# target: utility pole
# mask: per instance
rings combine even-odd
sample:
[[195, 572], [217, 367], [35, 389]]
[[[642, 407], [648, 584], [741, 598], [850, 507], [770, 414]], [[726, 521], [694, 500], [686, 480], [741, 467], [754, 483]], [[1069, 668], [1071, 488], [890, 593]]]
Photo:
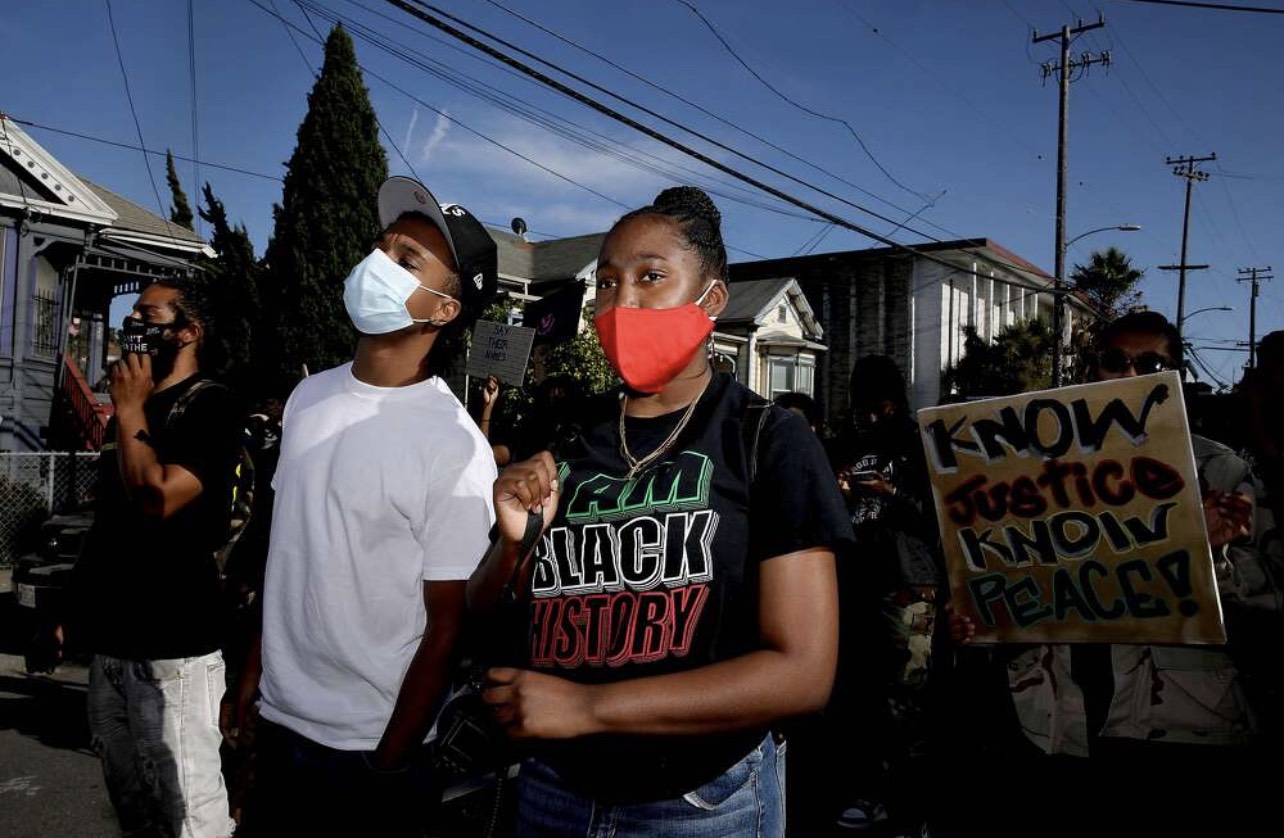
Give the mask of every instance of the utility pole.
[[1210, 175], [1195, 168], [1198, 163], [1217, 160], [1216, 153], [1203, 157], [1194, 157], [1166, 158], [1165, 163], [1174, 167], [1173, 174], [1185, 179], [1185, 203], [1181, 250], [1181, 261], [1178, 267], [1179, 273], [1178, 305], [1177, 310], [1177, 328], [1180, 335], [1185, 306], [1186, 274], [1188, 269], [1187, 258], [1188, 235], [1192, 188], [1194, 183], [1206, 181]]
[[1243, 268], [1238, 270], [1240, 277], [1237, 282], [1251, 282], [1250, 317], [1249, 357], [1248, 368], [1255, 369], [1256, 347], [1256, 316], [1257, 300], [1259, 296], [1261, 280], [1270, 280], [1274, 277], [1268, 272], [1272, 270], [1270, 266], [1262, 267]]
[[1064, 348], [1062, 336], [1065, 275], [1065, 226], [1069, 87], [1075, 70], [1087, 70], [1093, 63], [1110, 64], [1110, 52], [1104, 52], [1097, 56], [1085, 52], [1075, 59], [1070, 57], [1070, 45], [1073, 37], [1088, 31], [1104, 27], [1104, 18], [1099, 14], [1097, 22], [1088, 24], [1079, 19], [1074, 27], [1065, 25], [1057, 32], [1040, 36], [1036, 31], [1033, 35], [1033, 44], [1058, 39], [1060, 48], [1060, 59], [1058, 63], [1047, 62], [1040, 66], [1044, 80], [1054, 73], [1059, 73], [1059, 125], [1057, 177], [1053, 322], [1052, 327], [1054, 343], [1052, 371], [1052, 385], [1059, 388], [1063, 382]]

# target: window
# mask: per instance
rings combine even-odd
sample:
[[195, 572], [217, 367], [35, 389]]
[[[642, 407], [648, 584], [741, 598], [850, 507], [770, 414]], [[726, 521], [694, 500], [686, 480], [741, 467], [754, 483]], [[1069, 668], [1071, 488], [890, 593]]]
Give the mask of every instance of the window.
[[60, 342], [58, 307], [58, 273], [42, 255], [35, 258], [35, 286], [32, 299], [32, 318], [31, 347], [34, 356], [44, 358], [55, 358]]
[[797, 371], [796, 391], [804, 394], [810, 396], [814, 395], [814, 365], [804, 362], [800, 362]]
[[46, 358], [54, 358], [58, 348], [58, 335], [56, 311], [56, 298], [54, 294], [37, 289], [33, 301], [34, 306], [33, 329], [33, 351], [36, 356]]
[[811, 358], [795, 356], [788, 357], [772, 356], [769, 360], [769, 397], [773, 399], [780, 394], [788, 392], [798, 392], [810, 396], [814, 393], [814, 363]]
[[774, 399], [779, 394], [793, 391], [794, 371], [794, 364], [792, 359], [773, 357], [769, 361], [769, 381], [770, 397]]
[[788, 323], [788, 316], [787, 307], [782, 303], [777, 310], [777, 323]]

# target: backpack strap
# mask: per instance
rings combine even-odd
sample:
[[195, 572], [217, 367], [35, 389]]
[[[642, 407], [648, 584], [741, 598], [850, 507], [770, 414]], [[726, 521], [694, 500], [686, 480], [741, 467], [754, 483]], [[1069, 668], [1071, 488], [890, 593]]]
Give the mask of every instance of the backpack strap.
[[742, 432], [745, 451], [747, 455], [747, 472], [748, 482], [751, 488], [756, 480], [759, 462], [759, 450], [762, 436], [772, 404], [760, 398], [755, 398], [745, 407], [742, 419]]
[[172, 406], [166, 417], [165, 424], [166, 429], [171, 428], [178, 419], [182, 416], [198, 394], [209, 387], [219, 387], [223, 386], [208, 378], [201, 378], [192, 384], [185, 392], [181, 394]]

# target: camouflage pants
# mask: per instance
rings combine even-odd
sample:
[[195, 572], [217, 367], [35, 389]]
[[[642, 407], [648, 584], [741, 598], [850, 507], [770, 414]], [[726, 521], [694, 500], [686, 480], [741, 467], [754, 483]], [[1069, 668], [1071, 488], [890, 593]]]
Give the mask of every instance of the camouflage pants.
[[936, 588], [923, 586], [902, 589], [884, 596], [881, 603], [880, 620], [888, 650], [888, 669], [885, 673], [888, 707], [893, 722], [898, 726], [918, 726], [925, 712], [923, 697], [927, 686], [932, 657], [932, 640], [936, 616]]

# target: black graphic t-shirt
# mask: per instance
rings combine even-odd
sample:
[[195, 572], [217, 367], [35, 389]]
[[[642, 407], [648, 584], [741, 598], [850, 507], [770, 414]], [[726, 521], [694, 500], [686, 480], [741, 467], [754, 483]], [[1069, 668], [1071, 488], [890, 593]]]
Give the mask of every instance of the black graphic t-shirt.
[[233, 396], [225, 386], [205, 386], [171, 422], [170, 413], [178, 399], [200, 378], [194, 376], [149, 397], [144, 407], [150, 436], [161, 464], [183, 466], [201, 481], [202, 490], [196, 499], [164, 520], [146, 517], [128, 494], [119, 468], [115, 421], [111, 423], [99, 462], [93, 525], [76, 568], [76, 620], [88, 651], [129, 659], [148, 660], [196, 656], [217, 650], [224, 638], [218, 573], [213, 553], [227, 538], [231, 504], [231, 483], [240, 448], [241, 424]]
[[[939, 547], [939, 537], [927, 467], [917, 424], [909, 418], [892, 417], [871, 428], [847, 431], [828, 444], [831, 462], [837, 477], [848, 484], [847, 505], [856, 542], [856, 561], [869, 564], [863, 577], [882, 590], [892, 590], [906, 585], [927, 586], [940, 584], [943, 578]], [[892, 489], [890, 495], [862, 485], [862, 473], [873, 473]]]
[[[760, 648], [758, 616], [760, 562], [808, 548], [842, 549], [851, 539], [850, 524], [820, 444], [802, 418], [771, 407], [758, 446], [757, 477], [750, 491], [744, 422], [753, 394], [726, 375], [717, 375], [667, 455], [630, 481], [621, 451], [618, 401], [602, 405], [600, 418], [566, 451], [558, 452], [562, 499], [557, 517], [536, 549], [530, 590], [529, 667], [583, 683], [607, 683], [683, 671], [730, 659]], [[749, 752], [766, 734], [762, 729], [715, 735], [672, 737], [605, 735], [539, 745], [537, 752], [573, 787], [602, 801], [631, 802], [672, 798], [712, 780]], [[642, 458], [662, 443], [679, 423], [682, 411], [659, 417], [626, 419], [625, 432], [631, 454]]]

